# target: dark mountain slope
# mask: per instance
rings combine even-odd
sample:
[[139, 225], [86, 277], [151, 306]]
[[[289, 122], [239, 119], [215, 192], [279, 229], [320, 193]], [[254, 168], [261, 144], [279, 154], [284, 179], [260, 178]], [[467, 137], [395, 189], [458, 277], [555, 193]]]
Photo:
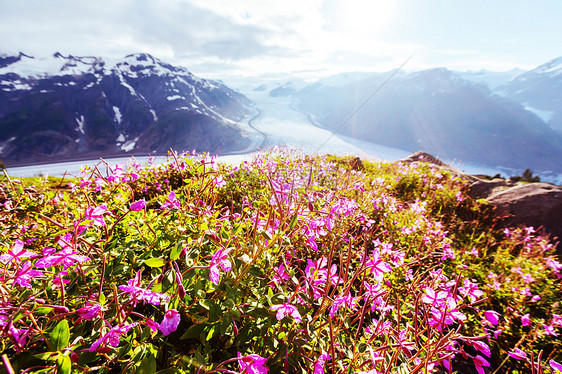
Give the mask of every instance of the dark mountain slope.
[[180, 151], [194, 149], [219, 153], [242, 149], [248, 144], [248, 137], [236, 124], [247, 112], [248, 99], [218, 82], [201, 79], [191, 74], [188, 70], [167, 64], [147, 54], [135, 54], [118, 61], [108, 61], [95, 57], [67, 57], [57, 54], [48, 59], [37, 59], [21, 54], [17, 56], [1, 56], [0, 61], [0, 154], [8, 165], [45, 161], [135, 153], [165, 152], [171, 147]]

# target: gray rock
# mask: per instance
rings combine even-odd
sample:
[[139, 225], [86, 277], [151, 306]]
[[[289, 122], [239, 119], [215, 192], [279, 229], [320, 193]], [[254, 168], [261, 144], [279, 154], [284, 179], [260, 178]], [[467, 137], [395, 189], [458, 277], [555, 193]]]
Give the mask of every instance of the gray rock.
[[559, 238], [562, 237], [562, 188], [558, 186], [545, 183], [517, 183], [516, 185], [508, 188], [497, 191], [492, 190], [492, 193], [486, 198], [490, 203], [497, 207], [498, 214], [507, 216], [505, 223], [510, 226], [519, 226], [524, 225], [536, 228], [542, 227], [548, 233]]
[[485, 199], [496, 208], [497, 213], [502, 219], [503, 225], [507, 227], [532, 226], [539, 231], [543, 230], [554, 238], [562, 238], [562, 187], [542, 182], [535, 183], [519, 182], [497, 178], [490, 180], [477, 176], [464, 173], [458, 170], [453, 169], [433, 156], [423, 152], [417, 152], [401, 162], [427, 162], [448, 171], [469, 182], [469, 194], [474, 198]]

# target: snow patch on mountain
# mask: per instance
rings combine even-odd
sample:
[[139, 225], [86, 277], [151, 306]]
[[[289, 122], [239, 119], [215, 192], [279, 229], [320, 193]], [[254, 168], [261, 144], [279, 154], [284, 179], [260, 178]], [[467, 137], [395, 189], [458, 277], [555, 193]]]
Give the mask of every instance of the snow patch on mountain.
[[550, 61], [540, 66], [533, 70], [532, 71], [532, 72], [540, 74], [547, 74], [551, 76], [552, 77], [557, 75], [562, 74], [562, 57], [561, 57]]
[[135, 148], [136, 144], [137, 140], [138, 142], [139, 137], [137, 137], [132, 140], [130, 140], [126, 142], [121, 146], [121, 150], [128, 152], [132, 151]]
[[0, 153], [1, 155], [3, 151], [8, 144], [16, 139], [16, 137], [11, 137], [1, 144], [0, 145]]
[[154, 122], [155, 122], [159, 119], [158, 118], [154, 109], [151, 109], [149, 110], [153, 117]]
[[550, 111], [542, 110], [532, 107], [527, 103], [524, 103], [524, 109], [530, 112], [531, 112], [541, 119], [542, 121], [546, 123], [550, 122], [550, 121], [555, 113], [556, 112]]
[[75, 118], [76, 121], [78, 125], [77, 130], [78, 131], [82, 134], [85, 134], [84, 127], [85, 120], [83, 115], [81, 115], [80, 118]]
[[119, 107], [115, 106], [113, 106], [114, 116], [115, 122], [119, 124], [121, 124], [123, 118], [120, 110]]
[[175, 95], [167, 97], [168, 102], [169, 101], [180, 100], [185, 100], [185, 98], [179, 95]]

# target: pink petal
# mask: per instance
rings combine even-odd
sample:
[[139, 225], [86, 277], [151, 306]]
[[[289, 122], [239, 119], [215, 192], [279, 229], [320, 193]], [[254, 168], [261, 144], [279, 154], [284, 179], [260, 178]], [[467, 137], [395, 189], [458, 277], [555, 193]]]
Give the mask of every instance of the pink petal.
[[159, 328], [165, 337], [176, 330], [181, 320], [180, 314], [175, 309], [171, 309], [166, 312], [162, 321]]
[[556, 371], [554, 372], [562, 372], [562, 364], [559, 363], [551, 359], [549, 362], [550, 366]]
[[138, 211], [143, 210], [146, 206], [146, 202], [144, 199], [133, 202], [130, 206], [130, 210], [133, 211]]

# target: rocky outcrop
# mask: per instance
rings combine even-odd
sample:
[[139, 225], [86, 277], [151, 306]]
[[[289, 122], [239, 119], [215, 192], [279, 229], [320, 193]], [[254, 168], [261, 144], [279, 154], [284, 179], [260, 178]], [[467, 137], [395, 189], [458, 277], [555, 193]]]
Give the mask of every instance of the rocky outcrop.
[[518, 183], [514, 186], [500, 190], [493, 191], [486, 199], [496, 207], [499, 214], [507, 216], [506, 223], [511, 226], [519, 226], [521, 225], [532, 226], [536, 228], [541, 227], [548, 233], [559, 238], [562, 238], [562, 188], [557, 186], [545, 183]]
[[428, 153], [418, 152], [401, 161], [405, 162], [427, 162], [452, 173], [465, 180], [469, 183], [469, 192], [472, 197], [485, 199], [496, 208], [497, 214], [503, 218], [503, 224], [507, 227], [532, 226], [536, 229], [540, 229], [554, 237], [562, 238], [562, 187], [546, 183], [537, 183], [517, 182], [500, 178], [490, 179], [464, 173], [450, 167]]

